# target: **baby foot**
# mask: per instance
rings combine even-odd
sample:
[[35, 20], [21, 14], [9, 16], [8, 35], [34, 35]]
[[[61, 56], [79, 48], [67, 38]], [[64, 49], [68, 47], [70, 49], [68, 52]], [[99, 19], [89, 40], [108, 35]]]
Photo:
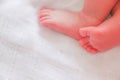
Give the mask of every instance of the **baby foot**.
[[46, 26], [55, 30], [62, 33], [72, 37], [72, 38], [76, 38], [75, 39], [79, 40], [81, 36], [79, 34], [79, 30], [80, 28], [93, 25], [94, 26], [100, 24], [101, 20], [100, 22], [96, 17], [91, 17], [86, 15], [82, 12], [73, 12], [65, 10], [59, 10], [47, 8], [42, 8], [40, 11], [39, 17], [40, 19], [40, 23], [44, 26]]
[[116, 16], [114, 16], [114, 17], [100, 25], [101, 26], [96, 27], [92, 27], [84, 28], [80, 29], [80, 34], [83, 38], [80, 40], [80, 44], [88, 51], [94, 53], [95, 53], [108, 50], [119, 45], [120, 45], [120, 35], [119, 37], [120, 33], [120, 24], [119, 26], [120, 17]]

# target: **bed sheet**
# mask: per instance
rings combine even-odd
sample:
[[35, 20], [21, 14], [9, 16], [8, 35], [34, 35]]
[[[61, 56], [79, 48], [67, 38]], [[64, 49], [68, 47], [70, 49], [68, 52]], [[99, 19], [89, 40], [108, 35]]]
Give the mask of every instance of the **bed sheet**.
[[119, 80], [120, 78], [120, 47], [115, 48], [109, 51], [95, 55], [90, 54], [87, 52], [81, 47], [79, 45], [77, 41], [71, 38], [42, 26], [38, 24], [38, 18], [37, 20], [38, 10], [43, 6], [47, 6], [60, 9], [67, 9], [75, 11], [81, 9], [83, 5], [84, 0], [1, 0], [0, 3], [1, 3], [0, 8], [0, 80]]

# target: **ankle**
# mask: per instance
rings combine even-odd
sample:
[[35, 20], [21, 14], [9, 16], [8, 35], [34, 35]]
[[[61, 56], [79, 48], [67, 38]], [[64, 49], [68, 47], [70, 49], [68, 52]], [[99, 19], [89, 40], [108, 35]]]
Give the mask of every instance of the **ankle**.
[[[99, 16], [98, 18], [96, 15], [91, 15], [93, 14], [85, 13], [83, 10], [82, 12], [81, 10], [80, 15], [83, 16], [87, 23], [88, 22], [93, 23], [94, 26], [99, 25], [101, 23], [102, 23], [103, 20], [105, 20], [105, 18]], [[95, 25], [95, 23], [96, 23], [96, 24]]]

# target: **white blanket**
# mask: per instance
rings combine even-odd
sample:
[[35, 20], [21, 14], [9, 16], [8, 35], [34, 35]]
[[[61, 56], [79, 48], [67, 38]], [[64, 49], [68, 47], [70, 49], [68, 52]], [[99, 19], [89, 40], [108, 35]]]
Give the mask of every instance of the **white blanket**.
[[83, 49], [83, 48], [79, 46], [78, 42], [68, 37], [56, 32], [46, 28], [38, 24], [38, 18], [37, 20], [38, 11], [40, 7], [45, 5], [50, 7], [74, 10], [79, 10], [81, 9], [83, 4], [83, 0], [0, 0], [0, 80], [120, 80], [120, 47], [111, 50], [107, 52], [98, 54], [99, 55], [94, 55], [90, 54]]

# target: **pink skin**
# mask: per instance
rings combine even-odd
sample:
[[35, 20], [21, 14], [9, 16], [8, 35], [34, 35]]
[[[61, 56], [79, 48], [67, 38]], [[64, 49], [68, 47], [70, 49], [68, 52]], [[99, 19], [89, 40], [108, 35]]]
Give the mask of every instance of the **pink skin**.
[[40, 19], [40, 23], [44, 26], [51, 28], [57, 31], [72, 37], [73, 38], [77, 39], [78, 40], [80, 39], [79, 30], [79, 28], [82, 28], [87, 26], [94, 25], [94, 26], [100, 24], [100, 22], [97, 18], [93, 17], [94, 18], [87, 16], [82, 12], [78, 13], [80, 12], [75, 12], [63, 10], [58, 10], [46, 8], [42, 8], [40, 12], [40, 17], [39, 15]]
[[93, 27], [81, 28], [80, 30], [80, 34], [83, 38], [80, 40], [80, 44], [88, 51], [94, 53], [108, 50], [119, 45], [120, 45], [120, 1], [118, 1], [118, 2], [114, 9], [113, 10], [113, 16], [111, 18], [104, 22], [100, 25], [97, 27]]
[[[85, 3], [82, 11], [80, 12], [75, 12], [64, 10], [59, 10], [47, 8], [42, 8], [40, 11], [39, 17], [40, 19], [40, 23], [44, 26], [51, 28], [52, 28], [52, 29], [67, 35], [70, 36], [75, 39], [79, 40], [82, 37], [79, 34], [79, 29], [84, 27], [91, 26], [96, 26], [100, 24], [107, 16], [110, 12], [112, 8], [115, 4], [118, 1], [116, 0], [108, 0], [110, 1], [104, 0], [85, 0]], [[103, 10], [104, 8], [104, 12]]]

